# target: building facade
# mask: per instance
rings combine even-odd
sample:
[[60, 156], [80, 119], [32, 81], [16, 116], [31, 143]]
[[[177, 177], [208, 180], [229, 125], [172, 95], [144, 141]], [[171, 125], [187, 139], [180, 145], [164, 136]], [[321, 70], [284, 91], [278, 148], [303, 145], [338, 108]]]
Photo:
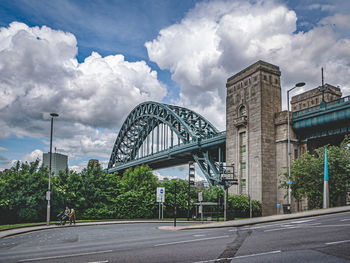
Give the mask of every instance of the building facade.
[[[57, 153], [52, 153], [52, 160], [51, 164], [52, 174], [54, 175], [58, 175], [59, 173], [59, 171], [66, 171], [67, 168], [68, 170], [68, 156], [66, 155], [61, 154]], [[49, 167], [50, 159], [50, 153], [44, 153], [43, 156], [43, 165]]]
[[[264, 216], [283, 212], [281, 206], [288, 203], [286, 190], [279, 188], [282, 173], [285, 173], [288, 165], [288, 111], [282, 111], [280, 78], [281, 74], [279, 67], [263, 61], [259, 61], [250, 66], [231, 77], [227, 80], [226, 115], [226, 163], [234, 163], [238, 184], [230, 187], [229, 192], [233, 194], [251, 194], [252, 199], [262, 202], [262, 211]], [[322, 102], [322, 96], [326, 102], [341, 98], [341, 92], [339, 88], [326, 84], [322, 94], [320, 87], [292, 97], [290, 117], [293, 111], [298, 111], [318, 105]], [[298, 139], [292, 128], [290, 128], [291, 156], [292, 160], [310, 149], [306, 143]], [[296, 209], [296, 204], [292, 201], [292, 208]]]

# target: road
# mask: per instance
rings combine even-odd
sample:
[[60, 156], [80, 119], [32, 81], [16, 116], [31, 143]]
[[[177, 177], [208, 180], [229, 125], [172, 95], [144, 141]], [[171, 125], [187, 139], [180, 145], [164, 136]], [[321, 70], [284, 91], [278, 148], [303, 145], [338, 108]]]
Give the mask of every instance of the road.
[[0, 262], [74, 262], [78, 263], [97, 262], [103, 263], [118, 262], [294, 262], [350, 262], [350, 213], [338, 214], [308, 218], [242, 227], [177, 231], [159, 230], [158, 226], [167, 224], [146, 223], [138, 224], [121, 224], [64, 228], [45, 230], [0, 239]]

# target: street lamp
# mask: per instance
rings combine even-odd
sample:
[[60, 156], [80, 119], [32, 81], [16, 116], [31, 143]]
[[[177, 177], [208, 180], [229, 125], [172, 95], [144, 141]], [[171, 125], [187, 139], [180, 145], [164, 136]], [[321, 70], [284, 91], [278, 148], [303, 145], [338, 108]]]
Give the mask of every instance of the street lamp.
[[54, 117], [58, 117], [59, 115], [56, 113], [50, 113], [51, 119], [51, 126], [50, 141], [50, 145], [49, 162], [49, 178], [48, 187], [48, 191], [46, 195], [46, 198], [48, 202], [47, 205], [47, 220], [46, 224], [49, 225], [50, 221], [50, 203], [51, 191], [50, 193], [51, 187], [51, 173], [52, 155], [52, 146], [53, 128], [53, 121]]
[[299, 82], [292, 88], [287, 91], [287, 100], [288, 114], [287, 118], [288, 134], [288, 181], [288, 204], [291, 205], [291, 159], [290, 142], [290, 120], [289, 101], [289, 92], [295, 89], [295, 88], [304, 86], [306, 84], [303, 82]]

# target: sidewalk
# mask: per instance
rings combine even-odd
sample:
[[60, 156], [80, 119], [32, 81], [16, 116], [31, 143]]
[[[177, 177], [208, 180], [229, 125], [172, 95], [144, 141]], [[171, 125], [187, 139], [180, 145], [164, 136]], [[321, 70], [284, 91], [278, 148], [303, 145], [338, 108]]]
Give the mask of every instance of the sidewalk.
[[233, 227], [237, 227], [264, 223], [294, 219], [324, 215], [329, 214], [339, 213], [346, 212], [350, 212], [350, 206], [339, 207], [326, 209], [321, 209], [302, 212], [290, 214], [277, 215], [262, 217], [251, 218], [232, 221], [217, 222], [213, 222], [202, 224], [198, 224], [186, 226], [178, 226], [175, 228], [172, 226], [165, 226], [159, 227], [159, 229], [166, 230], [188, 230], [201, 229], [214, 228]]
[[[278, 221], [294, 219], [330, 214], [346, 212], [350, 212], [350, 206], [343, 206], [334, 208], [314, 210], [290, 214], [268, 216], [266, 217], [261, 217], [231, 221], [220, 222], [200, 223], [193, 221], [191, 225], [185, 226], [178, 226], [175, 228], [172, 226], [165, 226], [159, 227], [159, 229], [166, 230], [181, 230], [202, 229], [211, 228], [234, 227], [264, 223]], [[0, 239], [6, 237], [30, 232], [51, 229], [66, 227], [74, 227], [89, 226], [98, 225], [121, 224], [153, 223], [173, 223], [173, 220], [166, 221], [156, 220], [129, 220], [127, 221], [108, 221], [86, 222], [78, 223], [72, 226], [68, 225], [63, 226], [53, 225], [46, 226], [45, 225], [17, 228], [6, 230], [0, 231]], [[179, 224], [183, 221], [178, 221]], [[188, 222], [187, 220], [182, 222]]]

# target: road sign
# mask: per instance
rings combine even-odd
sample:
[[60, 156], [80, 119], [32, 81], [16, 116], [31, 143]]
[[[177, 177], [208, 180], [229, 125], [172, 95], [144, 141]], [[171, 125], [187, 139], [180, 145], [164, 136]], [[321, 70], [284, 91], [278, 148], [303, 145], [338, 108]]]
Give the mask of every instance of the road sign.
[[46, 191], [46, 200], [49, 201], [50, 200], [50, 196], [51, 192], [50, 191]]
[[157, 187], [157, 202], [159, 202], [163, 203], [165, 200], [165, 188], [163, 187]]
[[287, 185], [291, 185], [292, 183], [292, 181], [287, 181], [286, 183]]
[[198, 195], [198, 201], [201, 202], [203, 201], [203, 192], [199, 192]]

